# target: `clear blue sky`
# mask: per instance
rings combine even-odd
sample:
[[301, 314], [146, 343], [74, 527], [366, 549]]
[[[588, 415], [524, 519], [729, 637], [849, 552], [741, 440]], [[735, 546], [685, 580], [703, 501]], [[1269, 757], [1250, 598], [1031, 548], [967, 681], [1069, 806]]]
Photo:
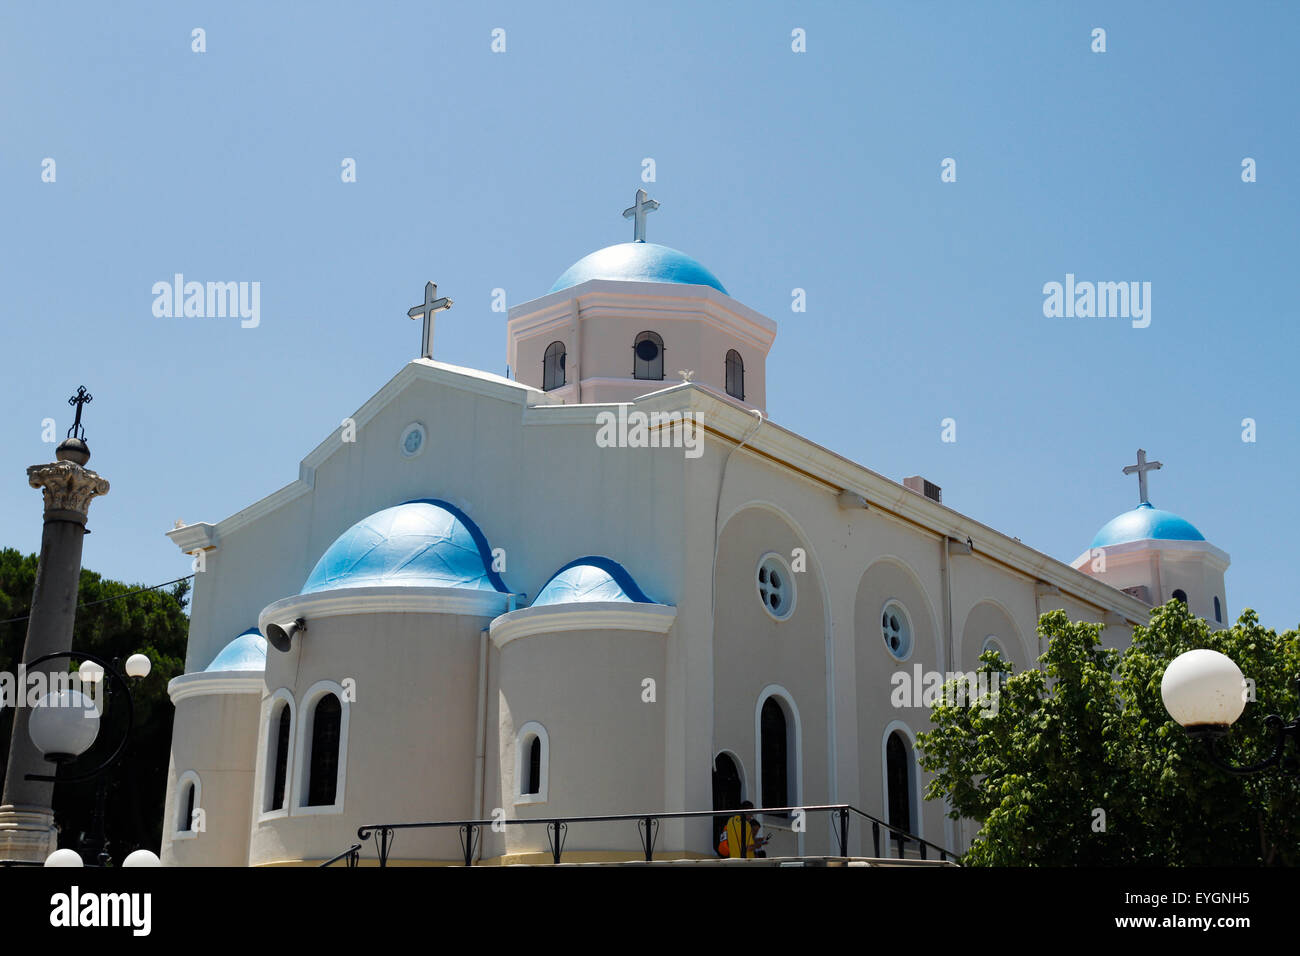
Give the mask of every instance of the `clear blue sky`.
[[[1153, 503], [1186, 516], [1230, 556], [1228, 611], [1251, 605], [1279, 629], [1300, 622], [1295, 564], [1300, 458], [1296, 364], [1300, 8], [1293, 4], [567, 2], [560, 4], [6, 4], [0, 14], [0, 275], [4, 298], [0, 545], [39, 548], [40, 495], [25, 485], [24, 466], [51, 459], [39, 433], [45, 416], [69, 427], [68, 394], [84, 383], [96, 397], [85, 413], [94, 466], [113, 486], [92, 508], [85, 565], [117, 578], [152, 583], [188, 573], [189, 561], [162, 535], [176, 519], [218, 521], [295, 479], [299, 460], [419, 351], [419, 329], [404, 316], [430, 278], [457, 303], [438, 323], [435, 356], [461, 365], [504, 371], [504, 316], [490, 310], [493, 287], [515, 304], [545, 293], [556, 276], [587, 251], [631, 238], [621, 212], [638, 186], [644, 156], [658, 163], [649, 238], [699, 257], [740, 300], [780, 323], [767, 368], [772, 419], [894, 479], [920, 472], [943, 486], [945, 503], [1068, 562], [1106, 520], [1137, 503], [1136, 481], [1119, 473], [1140, 445], [1166, 466], [1150, 479]], [[179, 271], [194, 280], [261, 282], [261, 327], [243, 330], [235, 319], [155, 319], [151, 286]], [[1081, 279], [1152, 282], [1152, 322], [1044, 318], [1042, 286], [1069, 273]], [[356, 158], [358, 183], [340, 182], [342, 158]], [[1242, 157], [1258, 161], [1258, 183], [1241, 182]], [[942, 418], [957, 419], [957, 443], [940, 442]], [[807, 289], [807, 313], [791, 312], [791, 288]], [[1090, 31], [1107, 29], [1107, 53], [1090, 52]], [[956, 158], [958, 182], [940, 183], [943, 158]], [[792, 28], [807, 30], [807, 53], [790, 52]], [[1242, 443], [1240, 421], [1257, 419], [1258, 442]], [[191, 53], [192, 28], [206, 29], [207, 53]], [[41, 182], [43, 158], [56, 159], [57, 182]], [[490, 52], [495, 27], [506, 29], [506, 53]]]

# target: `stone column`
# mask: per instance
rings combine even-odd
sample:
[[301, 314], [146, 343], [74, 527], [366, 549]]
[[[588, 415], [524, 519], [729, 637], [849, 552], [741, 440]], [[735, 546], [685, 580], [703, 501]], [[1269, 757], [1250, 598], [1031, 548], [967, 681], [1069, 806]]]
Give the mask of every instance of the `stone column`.
[[[58, 446], [56, 462], [27, 468], [29, 485], [43, 490], [45, 508], [41, 549], [22, 662], [51, 653], [71, 650], [87, 512], [92, 498], [108, 493], [110, 483], [85, 467], [90, 451], [82, 440], [70, 437]], [[0, 859], [43, 861], [58, 845], [52, 807], [53, 783], [25, 780], [28, 773], [50, 774], [54, 765], [44, 759], [29, 737], [25, 686], [19, 686], [3, 792], [0, 798]], [[66, 670], [68, 660], [54, 660], [40, 669], [52, 671]]]

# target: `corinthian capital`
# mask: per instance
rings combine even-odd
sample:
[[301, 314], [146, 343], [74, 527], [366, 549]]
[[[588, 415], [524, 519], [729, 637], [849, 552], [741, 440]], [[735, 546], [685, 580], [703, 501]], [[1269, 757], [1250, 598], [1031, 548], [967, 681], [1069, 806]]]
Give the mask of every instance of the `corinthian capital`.
[[70, 461], [58, 461], [52, 463], [30, 466], [27, 470], [29, 485], [43, 490], [46, 511], [71, 511], [86, 515], [92, 498], [109, 493], [109, 482], [94, 472]]

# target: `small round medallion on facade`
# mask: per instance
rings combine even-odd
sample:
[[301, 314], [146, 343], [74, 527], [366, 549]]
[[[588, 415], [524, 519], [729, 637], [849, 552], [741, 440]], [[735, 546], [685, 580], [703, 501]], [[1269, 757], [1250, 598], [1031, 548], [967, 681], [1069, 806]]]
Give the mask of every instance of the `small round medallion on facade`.
[[406, 426], [402, 431], [399, 442], [399, 447], [403, 457], [412, 458], [417, 456], [423, 451], [426, 439], [426, 430], [422, 424], [415, 422]]
[[778, 620], [787, 620], [793, 611], [795, 600], [795, 587], [793, 575], [786, 561], [777, 553], [768, 553], [760, 560], [756, 574], [756, 583], [759, 597], [766, 612], [772, 617]]

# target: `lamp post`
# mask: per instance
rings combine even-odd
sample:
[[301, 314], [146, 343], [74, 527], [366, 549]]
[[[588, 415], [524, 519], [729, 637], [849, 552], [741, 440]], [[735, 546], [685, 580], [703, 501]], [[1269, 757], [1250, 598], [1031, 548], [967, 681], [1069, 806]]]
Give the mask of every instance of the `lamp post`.
[[[97, 766], [87, 771], [59, 774], [59, 770], [70, 765], [93, 745], [99, 734], [101, 713], [93, 697], [72, 689], [64, 689], [45, 694], [32, 710], [28, 723], [28, 731], [32, 742], [45, 759], [56, 765], [53, 774], [26, 774], [28, 780], [76, 782], [99, 777], [91, 838], [82, 840], [82, 849], [95, 851], [98, 864], [105, 867], [111, 863], [104, 834], [105, 773], [125, 752], [134, 723], [134, 706], [130, 688], [119, 669], [121, 661], [108, 662], [88, 652], [55, 652], [36, 659], [25, 666], [29, 672], [47, 661], [63, 657], [82, 659], [78, 674], [81, 681], [95, 687], [103, 684], [102, 698], [107, 709], [110, 688], [117, 687], [117, 697], [125, 702], [126, 718], [121, 741], [111, 754]], [[151, 669], [150, 659], [141, 653], [127, 657], [124, 670], [127, 676], [137, 679], [147, 676]], [[70, 850], [59, 850], [63, 854], [81, 856]]]
[[[1273, 752], [1266, 759], [1250, 765], [1238, 766], [1228, 763], [1219, 752], [1219, 746], [1245, 708], [1244, 679], [1239, 667], [1226, 655], [1207, 649], [1197, 649], [1182, 654], [1169, 664], [1161, 681], [1161, 696], [1167, 711], [1200, 746], [1203, 754], [1213, 765], [1230, 774], [1247, 777], [1277, 766], [1281, 771], [1300, 772], [1300, 719], [1285, 720], [1281, 715], [1271, 714], [1263, 722], [1275, 739]], [[1295, 754], [1287, 754], [1287, 740], [1292, 742]]]

